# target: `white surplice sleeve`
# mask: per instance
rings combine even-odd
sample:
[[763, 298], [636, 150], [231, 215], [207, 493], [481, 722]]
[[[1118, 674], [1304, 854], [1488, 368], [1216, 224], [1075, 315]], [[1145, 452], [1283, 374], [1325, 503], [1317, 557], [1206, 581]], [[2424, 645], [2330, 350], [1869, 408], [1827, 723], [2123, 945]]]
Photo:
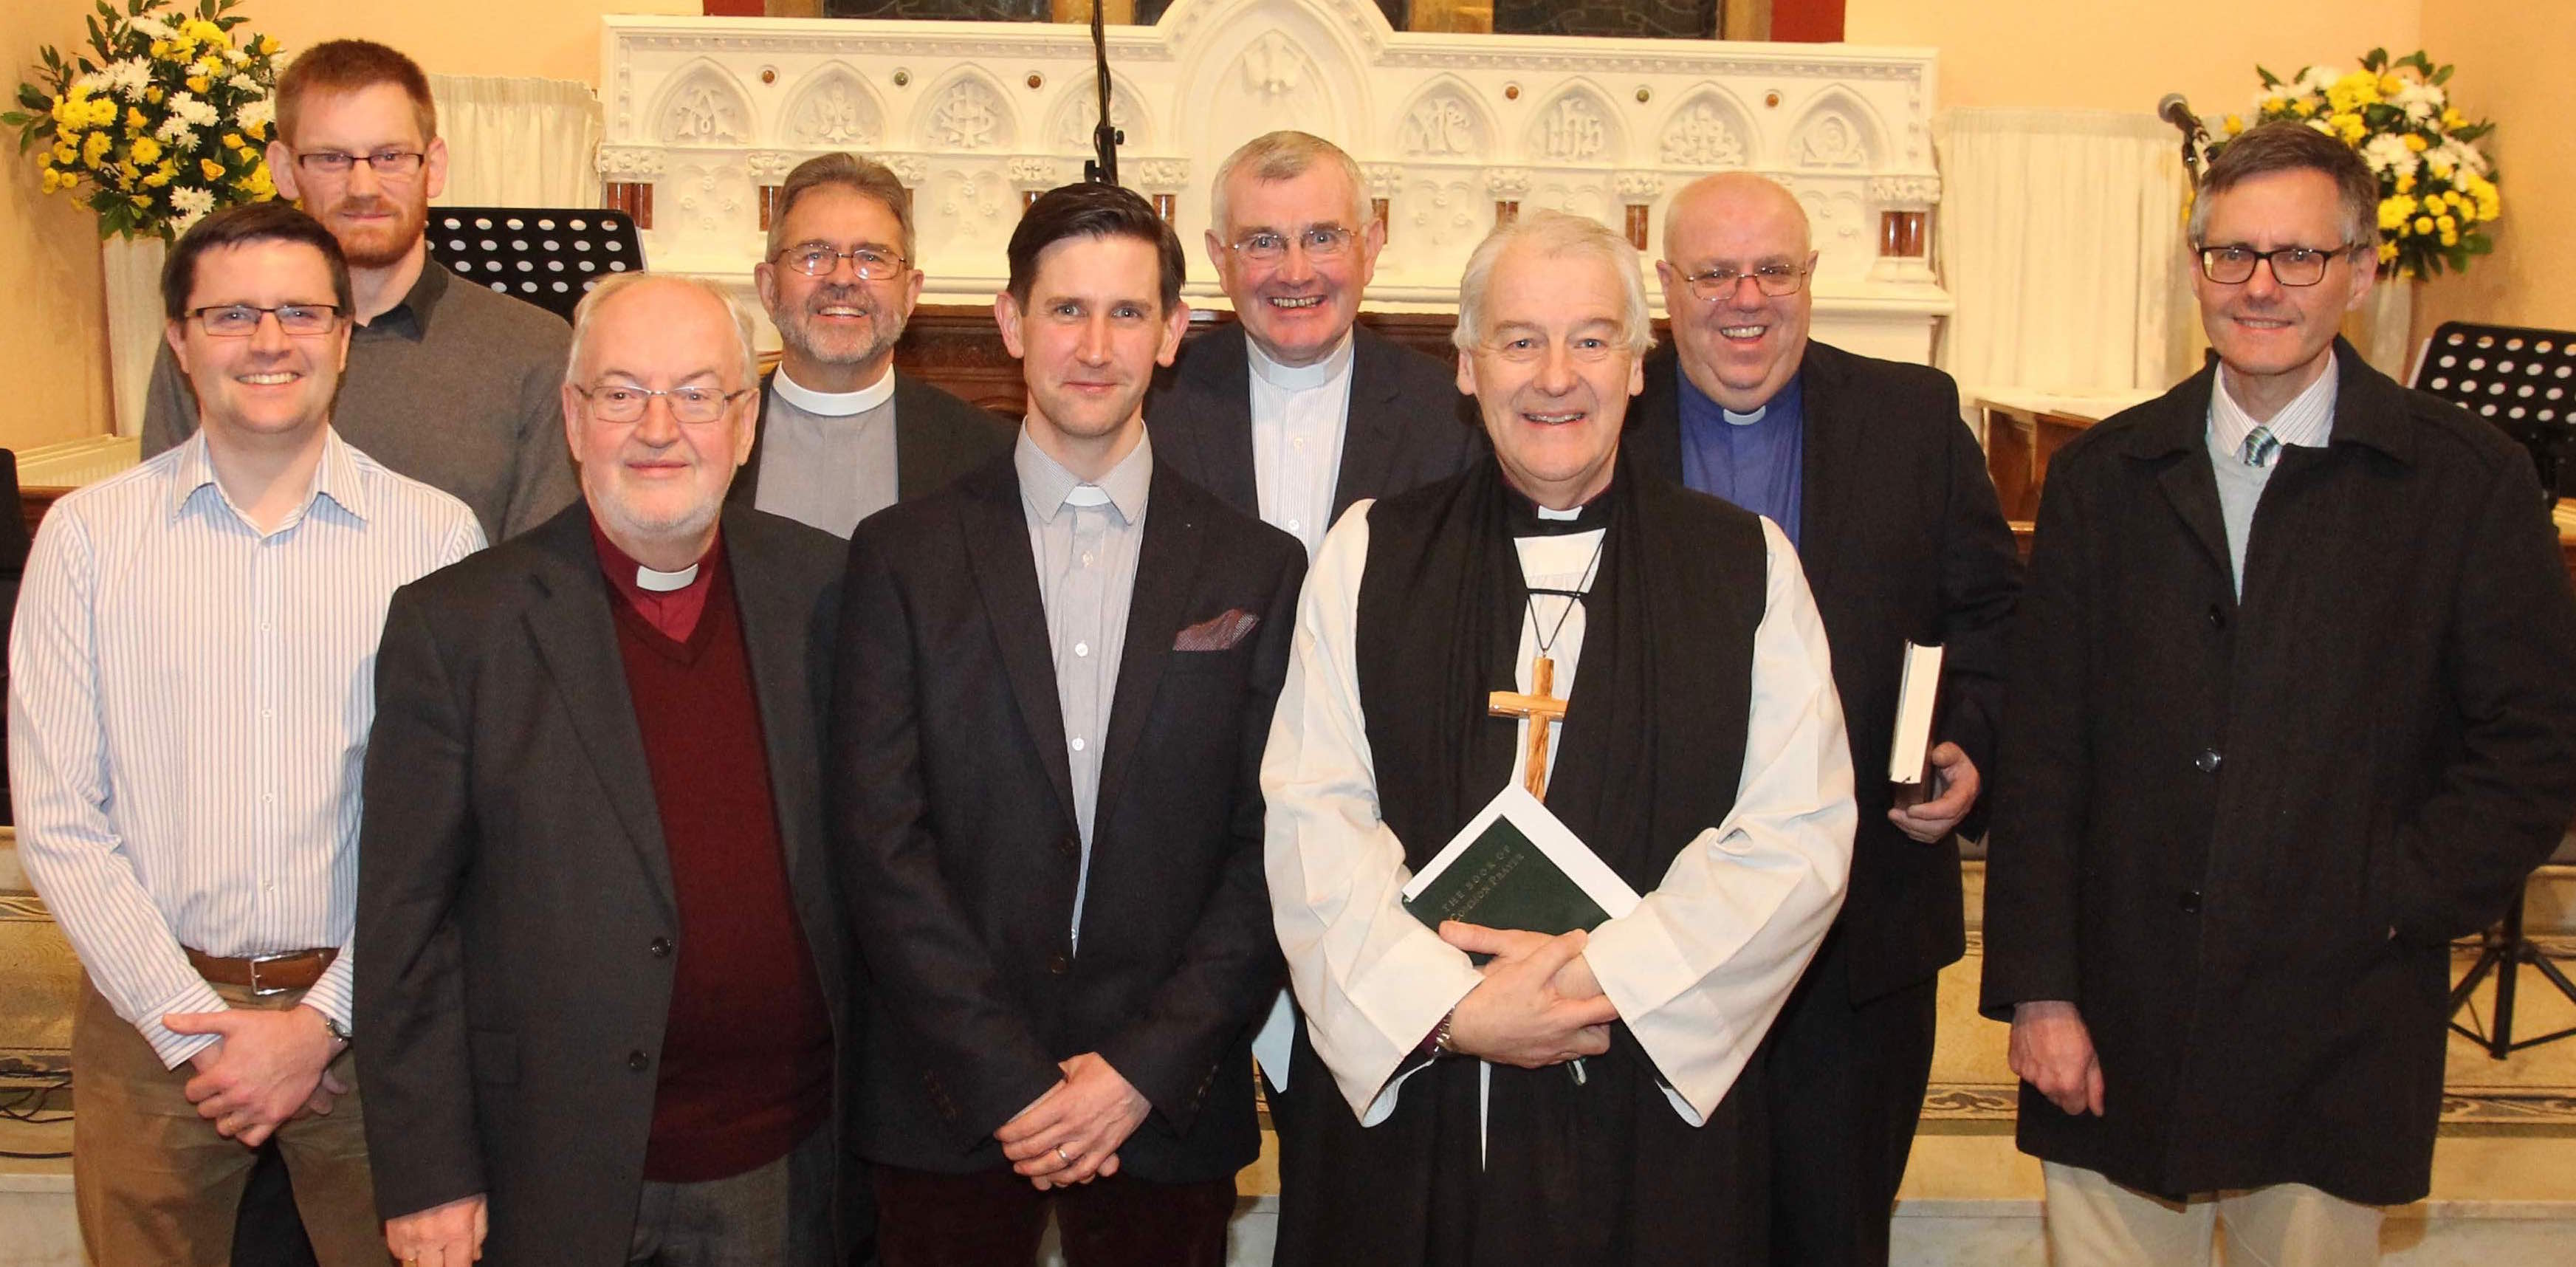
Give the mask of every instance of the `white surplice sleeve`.
[[1736, 801], [1724, 820], [1690, 841], [1634, 912], [1601, 925], [1591, 935], [1584, 956], [1618, 1013], [1662, 1074], [1684, 1119], [1700, 1125], [1720, 1103], [1767, 1031], [1842, 906], [1857, 820], [1852, 766], [1824, 628], [1792, 546], [1767, 518], [1763, 523], [1768, 563], [1764, 616], [1755, 635], [1748, 735]]
[[1411, 880], [1402, 842], [1381, 822], [1372, 755], [1360, 707], [1355, 658], [1356, 605], [1367, 554], [1369, 501], [1359, 501], [1328, 532], [1300, 597], [1291, 659], [1262, 764], [1261, 783], [1266, 800], [1266, 870], [1275, 924], [1312, 1044], [1363, 1125], [1375, 1125], [1393, 1111], [1397, 1090], [1389, 1081], [1447, 1013], [1482, 980], [1465, 953], [1449, 945], [1401, 907], [1401, 888]]

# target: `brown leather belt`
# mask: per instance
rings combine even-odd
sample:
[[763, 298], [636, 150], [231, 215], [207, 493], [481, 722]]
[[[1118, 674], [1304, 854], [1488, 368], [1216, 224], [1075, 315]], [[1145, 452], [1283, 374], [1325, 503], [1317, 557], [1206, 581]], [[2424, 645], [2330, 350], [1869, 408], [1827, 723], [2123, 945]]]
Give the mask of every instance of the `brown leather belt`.
[[247, 987], [256, 995], [269, 995], [311, 988], [338, 955], [335, 948], [299, 950], [246, 958], [226, 958], [183, 947], [192, 967], [209, 983]]

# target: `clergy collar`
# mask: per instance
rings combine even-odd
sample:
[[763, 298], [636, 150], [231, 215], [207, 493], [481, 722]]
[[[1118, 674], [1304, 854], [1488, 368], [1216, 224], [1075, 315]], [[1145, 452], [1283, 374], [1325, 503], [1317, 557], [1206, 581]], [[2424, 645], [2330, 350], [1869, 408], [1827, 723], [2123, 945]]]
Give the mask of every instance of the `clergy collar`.
[[772, 376], [771, 383], [777, 395], [783, 400], [808, 414], [826, 417], [847, 417], [877, 409], [890, 400], [895, 388], [895, 373], [891, 366], [876, 382], [852, 392], [836, 393], [820, 391], [795, 383], [783, 365]]
[[682, 570], [666, 572], [650, 568], [635, 560], [613, 542], [593, 513], [590, 523], [594, 545], [603, 572], [613, 585], [622, 590], [638, 590], [651, 594], [669, 594], [701, 585], [712, 574], [706, 563], [721, 547], [721, 529], [698, 560]]
[[1613, 482], [1591, 500], [1569, 511], [1558, 511], [1541, 506], [1506, 483], [1504, 489], [1508, 531], [1515, 537], [1568, 535], [1607, 528], [1614, 499], [1621, 495], [1623, 486], [1615, 476]]
[[1675, 370], [1684, 415], [1707, 422], [1722, 421], [1729, 426], [1747, 427], [1774, 420], [1796, 421], [1803, 415], [1803, 364], [1771, 398], [1750, 412], [1740, 413], [1726, 408], [1699, 388], [1676, 363]]
[[1150, 431], [1140, 434], [1136, 447], [1097, 482], [1085, 482], [1039, 448], [1023, 426], [1014, 448], [1013, 458], [1024, 502], [1041, 522], [1052, 522], [1063, 508], [1112, 505], [1125, 523], [1137, 523], [1145, 512], [1152, 471]]
[[1269, 357], [1247, 333], [1246, 346], [1251, 373], [1269, 385], [1290, 393], [1310, 391], [1328, 386], [1349, 374], [1355, 358], [1354, 336], [1346, 329], [1340, 341], [1332, 351], [1312, 364], [1304, 366], [1286, 366]]

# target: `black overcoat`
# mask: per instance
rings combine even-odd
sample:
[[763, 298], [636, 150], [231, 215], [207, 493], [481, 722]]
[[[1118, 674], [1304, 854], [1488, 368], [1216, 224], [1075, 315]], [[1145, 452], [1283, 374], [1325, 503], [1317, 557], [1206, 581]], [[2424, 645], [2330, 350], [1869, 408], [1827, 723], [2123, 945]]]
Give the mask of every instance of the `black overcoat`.
[[2024, 1086], [2018, 1136], [2023, 1150], [2168, 1196], [2300, 1181], [2357, 1202], [2402, 1203], [2426, 1194], [2442, 1085], [2449, 940], [2493, 921], [2576, 812], [2576, 601], [2528, 458], [2498, 432], [2451, 405], [2402, 389], [2339, 342], [2331, 444], [2283, 450], [2251, 524], [2241, 604], [2236, 597], [2205, 431], [2214, 369], [2096, 427], [2053, 458], [2013, 649], [1985, 907], [1984, 1011], [2003, 1020], [2019, 1000], [2073, 999], [2090, 1028], [2106, 1083], [2104, 1116], [2069, 1116]]

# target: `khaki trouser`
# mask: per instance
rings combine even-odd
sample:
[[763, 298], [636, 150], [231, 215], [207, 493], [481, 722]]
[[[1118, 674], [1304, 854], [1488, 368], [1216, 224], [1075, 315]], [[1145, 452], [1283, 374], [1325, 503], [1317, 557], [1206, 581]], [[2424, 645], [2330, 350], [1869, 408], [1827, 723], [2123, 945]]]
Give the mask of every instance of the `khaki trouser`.
[[2227, 1267], [2365, 1267], [2378, 1261], [2382, 1208], [2346, 1201], [2304, 1184], [2284, 1184], [2198, 1196], [2179, 1206], [2118, 1184], [2095, 1171], [2044, 1162], [2047, 1243], [2054, 1267], [2205, 1267], [2212, 1262], [2213, 1230], [2225, 1238]]
[[[251, 1150], [219, 1134], [183, 1093], [194, 1066], [166, 1069], [139, 1032], [121, 1018], [86, 979], [73, 1033], [75, 1203], [84, 1240], [96, 1267], [222, 1266], [230, 1260], [236, 1212], [254, 1160]], [[293, 1181], [296, 1203], [317, 1256], [325, 1267], [362, 1264], [379, 1267], [389, 1259], [373, 1202], [354, 1059], [345, 1050], [331, 1065], [332, 1074], [351, 1089], [328, 1115], [308, 1115], [285, 1122], [274, 1135]], [[216, 992], [235, 1008], [282, 1010], [299, 1002], [301, 991], [253, 998], [247, 988], [216, 984]]]

